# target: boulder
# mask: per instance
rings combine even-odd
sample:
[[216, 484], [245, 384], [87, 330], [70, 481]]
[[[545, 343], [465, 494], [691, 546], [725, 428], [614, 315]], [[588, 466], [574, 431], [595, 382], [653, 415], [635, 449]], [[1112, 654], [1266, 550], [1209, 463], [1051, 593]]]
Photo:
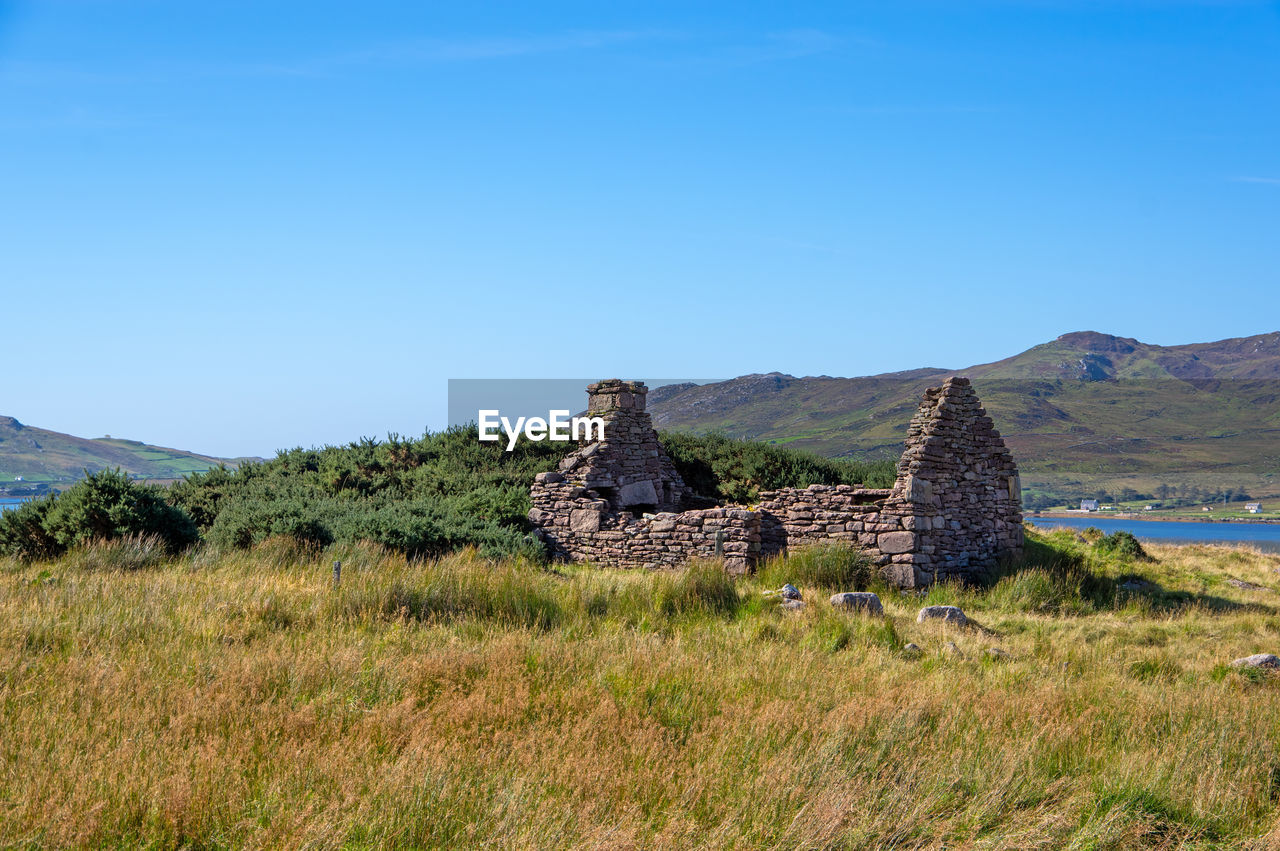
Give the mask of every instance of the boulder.
[[802, 598], [801, 594], [797, 588], [789, 583], [786, 583], [780, 591], [782, 598], [789, 600], [801, 600]]
[[859, 611], [877, 615], [884, 614], [882, 603], [876, 594], [869, 592], [841, 592], [830, 597], [829, 602], [834, 608], [850, 611]]
[[959, 626], [967, 625], [968, 621], [966, 616], [960, 608], [947, 605], [935, 605], [922, 608], [918, 614], [917, 623], [923, 623], [929, 620], [941, 620], [945, 623], [949, 623]]

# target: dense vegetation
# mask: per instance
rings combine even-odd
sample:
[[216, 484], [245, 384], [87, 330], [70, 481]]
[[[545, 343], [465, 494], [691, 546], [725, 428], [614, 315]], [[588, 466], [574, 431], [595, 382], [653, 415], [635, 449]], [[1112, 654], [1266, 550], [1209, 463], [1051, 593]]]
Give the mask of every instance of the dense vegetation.
[[[334, 544], [367, 541], [410, 556], [434, 556], [472, 545], [485, 557], [514, 556], [542, 559], [543, 549], [528, 527], [529, 486], [537, 472], [553, 469], [566, 451], [566, 443], [520, 441], [510, 453], [497, 444], [480, 442], [473, 428], [454, 428], [411, 440], [392, 435], [385, 441], [365, 439], [346, 446], [289, 450], [268, 461], [195, 474], [163, 493], [116, 472], [95, 474], [59, 496], [36, 500], [0, 517], [0, 553], [30, 558], [55, 556], [79, 541], [157, 534], [175, 551], [200, 538], [217, 549], [244, 549], [274, 537], [286, 537], [314, 550]], [[683, 476], [702, 496], [748, 503], [763, 489], [819, 483], [861, 483], [886, 487], [893, 480], [893, 465], [825, 459], [807, 453], [717, 436], [665, 435], [663, 441]]]
[[16, 509], [0, 514], [0, 553], [28, 559], [57, 557], [76, 545], [142, 535], [155, 537], [171, 552], [177, 552], [197, 541], [197, 528], [187, 512], [166, 502], [165, 493], [156, 487], [135, 482], [118, 470], [93, 473], [62, 494], [53, 494], [28, 502]]
[[811, 484], [864, 484], [869, 487], [891, 487], [896, 475], [896, 462], [885, 460], [864, 462], [847, 459], [826, 458], [807, 452], [783, 448], [775, 445], [732, 438], [719, 433], [698, 436], [671, 431], [661, 436], [662, 444], [675, 463], [683, 479], [700, 494], [735, 503], [751, 503], [760, 491], [790, 486], [805, 486]]
[[[860, 584], [857, 561], [836, 550], [798, 553], [735, 581], [712, 563], [681, 572], [605, 571], [481, 559], [471, 550], [420, 563], [368, 543], [308, 551], [280, 538], [243, 550], [199, 549], [129, 570], [142, 548], [130, 540], [84, 545], [53, 561], [0, 561], [0, 847], [187, 848], [1181, 848], [1273, 848], [1278, 832], [1280, 676], [1229, 667], [1235, 657], [1280, 650], [1275, 556], [1218, 548], [1153, 546], [1142, 563], [1065, 531], [1031, 538], [1028, 559], [986, 588], [934, 587], [924, 597], [878, 587], [886, 616], [845, 615], [826, 604], [828, 594]], [[963, 606], [974, 627], [915, 622], [919, 607], [937, 602]], [[791, 614], [763, 593], [795, 582], [809, 605]], [[342, 583], [335, 588], [327, 564], [343, 561]]]

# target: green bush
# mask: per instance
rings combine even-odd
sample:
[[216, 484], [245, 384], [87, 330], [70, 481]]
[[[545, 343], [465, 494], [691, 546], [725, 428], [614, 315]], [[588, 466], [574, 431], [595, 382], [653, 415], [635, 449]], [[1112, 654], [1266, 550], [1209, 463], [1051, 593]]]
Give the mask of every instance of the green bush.
[[1151, 558], [1134, 535], [1126, 531], [1117, 531], [1097, 539], [1093, 545], [1098, 552], [1110, 555], [1114, 555], [1125, 560], [1150, 561]]
[[57, 541], [48, 525], [48, 517], [57, 499], [57, 494], [52, 494], [44, 498], [28, 501], [15, 509], [0, 513], [0, 554], [11, 555], [27, 561], [55, 558], [65, 550]]
[[189, 478], [170, 489], [169, 501], [191, 513], [208, 542], [219, 548], [249, 548], [276, 537], [287, 536], [314, 548], [369, 541], [412, 557], [434, 556], [472, 545], [485, 557], [518, 556], [545, 558], [541, 544], [529, 534], [529, 486], [537, 473], [554, 468], [565, 452], [565, 444], [520, 441], [511, 453], [498, 444], [479, 442], [475, 426], [454, 428], [411, 441], [393, 435], [383, 442], [365, 439], [346, 446], [281, 452], [275, 459], [230, 470], [221, 467]]
[[756, 500], [760, 491], [788, 487], [802, 487], [812, 484], [861, 484], [871, 487], [892, 487], [896, 474], [896, 464], [891, 461], [860, 462], [849, 459], [829, 459], [810, 453], [757, 442], [736, 439], [717, 434], [697, 436], [683, 433], [664, 433], [659, 436], [663, 447], [671, 457], [685, 482], [699, 495], [737, 503], [750, 503]]
[[177, 552], [198, 540], [197, 528], [185, 510], [167, 503], [160, 488], [136, 483], [120, 470], [93, 472], [61, 494], [33, 501], [0, 517], [0, 552], [28, 559], [55, 557], [76, 546], [137, 536], [155, 536], [169, 552]]

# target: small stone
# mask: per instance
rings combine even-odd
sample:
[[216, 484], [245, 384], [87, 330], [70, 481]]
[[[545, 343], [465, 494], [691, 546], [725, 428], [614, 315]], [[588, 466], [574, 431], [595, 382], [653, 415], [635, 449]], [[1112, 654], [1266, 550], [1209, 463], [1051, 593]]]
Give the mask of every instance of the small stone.
[[1146, 580], [1139, 578], [1133, 578], [1120, 583], [1119, 587], [1123, 590], [1131, 592], [1145, 593], [1156, 590], [1158, 586]]
[[1245, 667], [1250, 668], [1273, 669], [1280, 668], [1280, 658], [1272, 654], [1257, 654], [1237, 659], [1229, 663], [1233, 667]]
[[923, 651], [916, 643], [907, 643], [902, 649], [904, 654], [911, 655], [920, 655]]
[[962, 626], [968, 624], [968, 619], [960, 608], [947, 605], [935, 605], [922, 608], [918, 614], [917, 623], [923, 623], [928, 620], [939, 619], [947, 623]]
[[558, 472], [545, 472], [535, 475], [535, 481], [545, 483], [561, 483], [565, 481], [564, 476]]
[[780, 608], [784, 610], [796, 612], [804, 609], [806, 604], [802, 600], [789, 598], [781, 601]]
[[958, 658], [963, 659], [964, 655], [957, 645], [952, 641], [948, 641], [943, 646], [943, 652], [947, 654]]
[[830, 597], [829, 602], [834, 608], [852, 611], [861, 611], [877, 615], [883, 615], [883, 606], [877, 595], [870, 592], [842, 592]]
[[780, 593], [783, 598], [787, 600], [801, 600], [802, 598], [801, 594], [797, 588], [789, 583], [786, 583], [782, 588]]
[[1001, 648], [995, 647], [989, 647], [985, 652], [988, 657], [997, 660], [1004, 660], [1010, 658], [1010, 654]]

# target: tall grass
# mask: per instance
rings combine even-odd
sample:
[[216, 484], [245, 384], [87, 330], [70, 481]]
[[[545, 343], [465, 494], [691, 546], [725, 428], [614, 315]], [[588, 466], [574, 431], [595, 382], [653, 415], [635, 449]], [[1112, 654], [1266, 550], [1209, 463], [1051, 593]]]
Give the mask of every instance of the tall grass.
[[[741, 848], [983, 847], [1004, 848], [1273, 847], [1280, 839], [1280, 677], [1241, 674], [1224, 663], [1252, 652], [1280, 652], [1280, 598], [1226, 584], [1233, 577], [1275, 589], [1280, 558], [1239, 549], [1152, 547], [1153, 562], [1133, 562], [1067, 537], [1045, 537], [1041, 548], [987, 588], [942, 587], [923, 597], [880, 588], [885, 618], [836, 612], [821, 598], [831, 573], [780, 560], [760, 575], [734, 581], [710, 562], [679, 574], [545, 567], [518, 560], [488, 560], [475, 550], [418, 562], [365, 543], [298, 552], [267, 542], [255, 550], [205, 551], [134, 566], [85, 548], [57, 561], [0, 563], [0, 847], [568, 847]], [[960, 603], [980, 626], [967, 629], [915, 622], [916, 609], [927, 601]], [[783, 611], [761, 595], [786, 574], [811, 602], [800, 613]], [[1097, 593], [1088, 575], [1107, 588], [1130, 573], [1148, 578], [1155, 591]], [[1010, 654], [1001, 661], [984, 655], [994, 645]], [[343, 561], [341, 584], [333, 586], [334, 560]]]

